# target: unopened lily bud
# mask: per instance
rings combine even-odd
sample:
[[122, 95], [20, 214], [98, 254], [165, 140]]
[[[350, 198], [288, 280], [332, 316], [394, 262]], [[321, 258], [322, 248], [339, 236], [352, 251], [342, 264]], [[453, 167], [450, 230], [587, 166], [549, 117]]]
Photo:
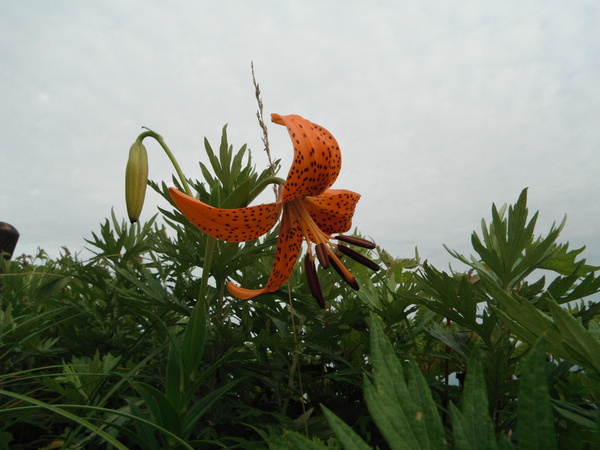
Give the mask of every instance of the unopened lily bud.
[[126, 192], [126, 203], [128, 215], [131, 223], [136, 222], [139, 218], [143, 207], [148, 179], [148, 161], [147, 152], [142, 142], [136, 140], [130, 149], [126, 170], [125, 188]]

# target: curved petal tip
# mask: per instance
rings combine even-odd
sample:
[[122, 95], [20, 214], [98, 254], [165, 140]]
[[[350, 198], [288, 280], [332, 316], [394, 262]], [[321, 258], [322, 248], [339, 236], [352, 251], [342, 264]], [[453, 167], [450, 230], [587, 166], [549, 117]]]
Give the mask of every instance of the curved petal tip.
[[245, 300], [251, 299], [259, 295], [270, 292], [265, 288], [256, 290], [243, 288], [237, 285], [230, 281], [227, 284], [227, 288], [231, 295], [238, 298]]

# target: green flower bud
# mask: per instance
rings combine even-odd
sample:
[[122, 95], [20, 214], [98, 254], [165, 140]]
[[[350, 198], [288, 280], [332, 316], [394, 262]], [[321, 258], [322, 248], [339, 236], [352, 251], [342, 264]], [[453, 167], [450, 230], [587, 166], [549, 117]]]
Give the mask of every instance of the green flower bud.
[[148, 158], [146, 149], [141, 141], [137, 140], [131, 147], [129, 153], [129, 158], [127, 163], [125, 183], [127, 211], [131, 223], [136, 222], [139, 218], [143, 207], [148, 179]]

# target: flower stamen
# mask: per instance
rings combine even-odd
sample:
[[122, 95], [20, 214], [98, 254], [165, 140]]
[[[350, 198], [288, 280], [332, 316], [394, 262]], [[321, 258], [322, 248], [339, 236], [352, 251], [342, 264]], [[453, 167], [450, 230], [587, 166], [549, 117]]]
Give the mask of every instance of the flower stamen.
[[[331, 243], [332, 237], [324, 232], [319, 228], [302, 202], [302, 198], [288, 202], [289, 210], [298, 225], [308, 246], [307, 254], [305, 258], [305, 268], [311, 293], [322, 308], [324, 303], [322, 291], [318, 279], [313, 257], [311, 242], [315, 244], [315, 252], [320, 265], [325, 269], [332, 266], [344, 281], [357, 291], [360, 288], [356, 279], [333, 251], [331, 247], [338, 249], [341, 253], [353, 259], [359, 263], [375, 271], [381, 269], [376, 263], [367, 257], [345, 245]], [[369, 249], [377, 247], [373, 242], [360, 238], [352, 236], [339, 235], [335, 237], [339, 241]]]
[[312, 257], [307, 253], [304, 259], [305, 269], [307, 277], [309, 289], [312, 295], [317, 301], [317, 302], [321, 308], [325, 308], [325, 301], [318, 277], [316, 269]]
[[379, 271], [380, 269], [379, 265], [364, 255], [345, 245], [338, 244], [336, 247], [340, 252], [356, 261], [357, 262], [375, 271]]
[[351, 287], [355, 290], [359, 290], [359, 285], [356, 279], [345, 266], [330, 248], [327, 248], [331, 264], [336, 271], [345, 282]]
[[315, 245], [316, 252], [317, 258], [324, 269], [326, 269], [330, 267], [330, 263], [329, 256], [327, 252], [328, 244], [322, 243], [320, 243]]
[[328, 234], [324, 233], [315, 223], [306, 208], [302, 203], [302, 199], [297, 199], [289, 202], [289, 206], [296, 220], [300, 225], [306, 238], [307, 242], [313, 242], [316, 244], [325, 244], [329, 242], [331, 238]]
[[370, 241], [360, 238], [353, 236], [339, 235], [335, 237], [338, 241], [342, 241], [346, 243], [364, 248], [369, 249], [374, 249], [376, 246], [376, 244]]

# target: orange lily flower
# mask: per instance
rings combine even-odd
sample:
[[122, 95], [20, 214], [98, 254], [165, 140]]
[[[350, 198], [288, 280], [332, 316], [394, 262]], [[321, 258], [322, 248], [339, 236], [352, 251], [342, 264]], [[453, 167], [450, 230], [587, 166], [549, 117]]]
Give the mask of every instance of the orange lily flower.
[[[324, 268], [332, 266], [351, 287], [358, 289], [357, 281], [340, 260], [338, 254], [344, 254], [374, 270], [380, 269], [374, 262], [343, 244], [331, 242], [333, 233], [342, 233], [350, 230], [352, 217], [360, 195], [349, 190], [330, 189], [341, 170], [341, 153], [337, 141], [327, 130], [297, 115], [281, 116], [273, 113], [271, 117], [274, 123], [286, 126], [294, 146], [294, 159], [284, 184], [280, 188], [277, 202], [235, 209], [215, 208], [170, 187], [170, 195], [179, 209], [194, 225], [207, 234], [217, 239], [230, 242], [240, 242], [253, 240], [265, 234], [275, 226], [281, 215], [281, 221], [273, 268], [266, 286], [257, 290], [245, 289], [229, 281], [227, 287], [231, 294], [242, 299], [249, 299], [262, 294], [276, 291], [290, 276], [300, 253], [303, 241], [307, 241], [308, 249], [305, 259], [305, 267], [311, 292], [321, 307], [325, 306], [313, 259], [313, 243], [317, 258]], [[349, 236], [336, 236], [336, 240], [367, 248], [376, 247], [372, 242]]]

